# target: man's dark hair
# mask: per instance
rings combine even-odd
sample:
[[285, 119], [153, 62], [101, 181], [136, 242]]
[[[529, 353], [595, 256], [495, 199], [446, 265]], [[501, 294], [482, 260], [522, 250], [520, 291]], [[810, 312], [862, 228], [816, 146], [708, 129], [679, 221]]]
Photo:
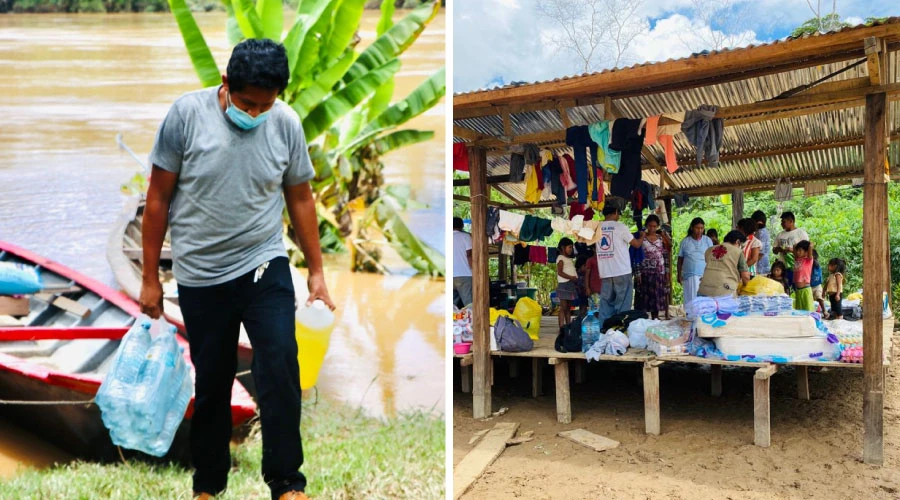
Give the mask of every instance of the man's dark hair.
[[739, 220], [737, 224], [737, 228], [743, 232], [747, 236], [754, 234], [757, 229], [757, 223], [754, 219], [750, 218], [745, 218]]
[[464, 227], [464, 222], [462, 218], [458, 217], [454, 217], [453, 220], [453, 229], [456, 230], [462, 230]]
[[280, 93], [286, 88], [289, 78], [288, 60], [284, 46], [269, 39], [247, 39], [235, 46], [228, 63], [226, 73], [228, 80], [229, 90], [240, 92], [248, 86], [253, 86], [268, 90], [276, 90]]
[[621, 210], [616, 206], [611, 204], [605, 204], [602, 210], [602, 215], [605, 216], [615, 214], [621, 214]]
[[573, 241], [569, 238], [567, 237], [563, 237], [559, 242], [557, 248], [561, 251], [567, 246], [573, 245]]
[[811, 242], [807, 240], [802, 240], [794, 245], [794, 249], [797, 250], [797, 249], [802, 250], [808, 253], [810, 252], [811, 244]]
[[732, 230], [725, 236], [724, 241], [725, 243], [729, 243], [738, 245], [746, 241], [746, 237], [741, 231], [737, 230]]
[[795, 216], [793, 212], [787, 211], [782, 213], [781, 218], [783, 220], [787, 219], [793, 221], [795, 221]]
[[756, 210], [751, 216], [751, 218], [763, 227], [765, 227], [767, 222], [765, 213], [760, 210]]
[[706, 235], [709, 237], [718, 237], [718, 234], [717, 229], [713, 228], [711, 228], [706, 231]]

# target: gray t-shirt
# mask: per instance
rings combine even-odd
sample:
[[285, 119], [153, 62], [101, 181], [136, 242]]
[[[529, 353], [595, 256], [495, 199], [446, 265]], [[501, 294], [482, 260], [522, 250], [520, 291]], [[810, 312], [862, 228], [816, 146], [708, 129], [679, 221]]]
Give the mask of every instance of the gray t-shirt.
[[218, 103], [218, 87], [187, 93], [176, 100], [159, 128], [150, 157], [151, 164], [179, 175], [170, 206], [169, 222], [175, 279], [183, 286], [209, 286], [226, 282], [247, 272], [276, 257], [286, 255], [282, 237], [283, 187], [308, 182], [314, 175], [299, 117], [287, 104], [277, 100], [266, 122], [251, 130], [243, 130], [231, 123]]

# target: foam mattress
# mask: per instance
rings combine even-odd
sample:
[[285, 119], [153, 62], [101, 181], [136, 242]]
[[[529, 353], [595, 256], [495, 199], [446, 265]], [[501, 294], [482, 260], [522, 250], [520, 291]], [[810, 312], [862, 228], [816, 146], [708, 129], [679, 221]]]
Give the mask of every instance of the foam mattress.
[[767, 359], [782, 358], [786, 360], [823, 359], [837, 359], [839, 353], [837, 345], [829, 343], [824, 336], [802, 338], [760, 338], [738, 337], [723, 337], [714, 339], [715, 344], [726, 358], [746, 357], [763, 358]]
[[775, 339], [780, 338], [814, 337], [820, 334], [816, 327], [815, 322], [810, 316], [793, 316], [788, 315], [771, 317], [765, 316], [752, 316], [732, 317], [727, 320], [725, 325], [720, 327], [714, 327], [697, 320], [697, 334], [703, 338], [722, 338], [731, 337]]

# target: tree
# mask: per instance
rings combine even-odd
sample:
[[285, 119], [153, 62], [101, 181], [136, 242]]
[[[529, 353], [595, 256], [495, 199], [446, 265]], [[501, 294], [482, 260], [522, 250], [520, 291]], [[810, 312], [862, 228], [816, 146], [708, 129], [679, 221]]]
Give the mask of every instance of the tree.
[[692, 0], [691, 5], [692, 18], [699, 24], [708, 29], [700, 29], [690, 30], [693, 37], [689, 38], [679, 35], [682, 42], [691, 52], [700, 52], [704, 50], [716, 51], [721, 49], [737, 47], [749, 44], [753, 39], [753, 32], [745, 29], [744, 14], [740, 6], [745, 2], [741, 0]]
[[627, 56], [629, 46], [636, 36], [647, 31], [647, 24], [637, 13], [641, 0], [538, 0], [537, 7], [538, 14], [553, 23], [559, 30], [550, 36], [550, 41], [558, 50], [572, 53], [579, 61], [575, 66], [577, 70], [587, 73], [608, 65], [616, 67], [623, 63]]
[[[378, 231], [397, 252], [419, 272], [434, 275], [444, 275], [444, 259], [441, 254], [418, 239], [407, 227], [399, 214], [412, 203], [405, 189], [382, 189], [383, 181], [381, 156], [397, 148], [431, 139], [434, 132], [397, 128], [439, 103], [445, 92], [444, 68], [426, 79], [408, 95], [393, 104], [394, 77], [401, 65], [399, 57], [413, 43], [439, 10], [437, 3], [424, 4], [395, 24], [393, 0], [382, 0], [376, 40], [362, 51], [357, 50], [364, 0], [303, 0], [298, 3], [296, 18], [282, 40], [285, 22], [281, 0], [222, 0], [228, 14], [227, 29], [230, 43], [235, 44], [246, 38], [269, 38], [283, 42], [288, 55], [290, 72], [289, 84], [280, 97], [296, 111], [302, 122], [316, 175], [311, 182], [316, 198], [323, 249], [342, 249], [344, 238], [355, 232], [357, 237], [351, 240], [354, 249], [361, 251], [368, 232]], [[168, 0], [201, 83], [205, 87], [219, 84], [221, 73], [185, 0]], [[360, 227], [353, 230], [348, 208], [354, 201], [368, 207]], [[299, 250], [288, 248], [293, 263], [302, 260]], [[289, 219], [285, 217], [287, 235], [293, 234]], [[370, 256], [377, 253], [377, 249], [353, 254]]]

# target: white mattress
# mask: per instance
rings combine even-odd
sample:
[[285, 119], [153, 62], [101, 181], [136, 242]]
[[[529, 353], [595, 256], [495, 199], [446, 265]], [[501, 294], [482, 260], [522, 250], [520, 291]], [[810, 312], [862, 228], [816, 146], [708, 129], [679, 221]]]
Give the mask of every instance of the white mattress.
[[725, 326], [715, 328], [698, 320], [696, 323], [698, 336], [705, 338], [744, 337], [763, 338], [767, 339], [780, 338], [815, 337], [819, 334], [814, 319], [808, 316], [747, 316], [737, 317], [733, 316], [727, 320]]
[[[836, 344], [830, 344], [824, 336], [817, 337], [797, 338], [759, 338], [737, 337], [725, 337], [713, 339], [717, 347], [725, 356], [781, 357], [795, 359], [817, 359], [823, 357], [836, 359]], [[817, 355], [811, 357], [811, 353]]]

